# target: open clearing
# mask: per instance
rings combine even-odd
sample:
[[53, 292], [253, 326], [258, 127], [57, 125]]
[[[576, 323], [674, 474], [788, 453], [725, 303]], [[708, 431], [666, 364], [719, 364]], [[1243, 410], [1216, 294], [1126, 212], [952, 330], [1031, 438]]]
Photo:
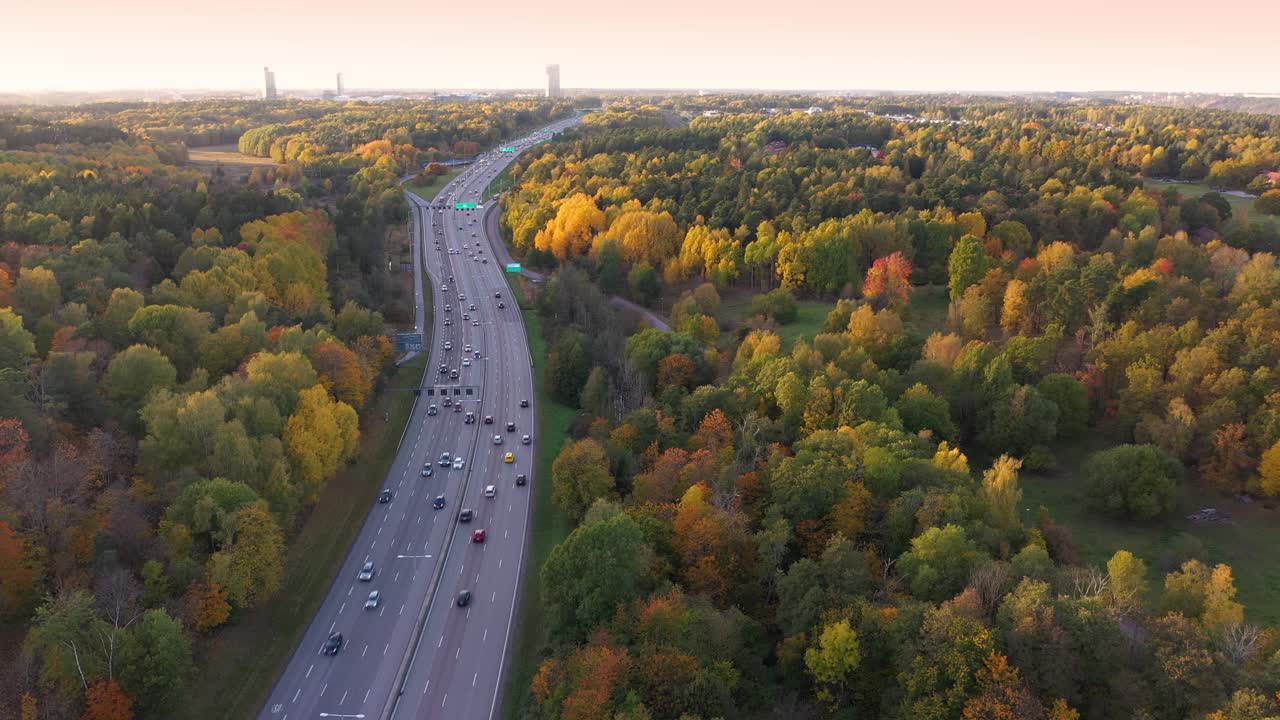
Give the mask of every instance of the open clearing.
[[189, 162], [199, 165], [251, 166], [273, 166], [277, 164], [270, 158], [265, 158], [247, 155], [240, 153], [236, 144], [219, 145], [195, 148], [190, 148], [188, 152]]

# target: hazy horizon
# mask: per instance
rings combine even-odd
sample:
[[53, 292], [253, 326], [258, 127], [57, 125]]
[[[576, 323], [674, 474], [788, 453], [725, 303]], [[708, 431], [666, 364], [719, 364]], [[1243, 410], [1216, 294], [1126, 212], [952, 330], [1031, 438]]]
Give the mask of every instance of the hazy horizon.
[[763, 13], [723, 0], [692, 4], [663, 0], [646, 3], [643, 16], [577, 2], [556, 6], [500, 0], [463, 11], [452, 7], [431, 11], [405, 0], [387, 0], [372, 18], [346, 4], [284, 0], [265, 6], [245, 0], [229, 0], [217, 8], [192, 3], [125, 0], [102, 6], [73, 0], [51, 0], [9, 12], [7, 41], [0, 46], [0, 64], [21, 70], [0, 79], [0, 92], [102, 92], [136, 90], [243, 92], [261, 90], [263, 66], [272, 67], [281, 92], [330, 89], [341, 71], [348, 89], [529, 89], [543, 86], [545, 64], [559, 63], [564, 88], [697, 90], [707, 89], [839, 91], [857, 89], [932, 92], [1128, 91], [1280, 94], [1280, 80], [1265, 60], [1280, 13], [1269, 0], [1243, 0], [1232, 5], [1232, 17], [1249, 21], [1213, 24], [1196, 14], [1168, 5], [1160, 10], [1088, 0], [1065, 9], [994, 0], [972, 4], [962, 11], [941, 0], [924, 0], [907, 7], [865, 8], [806, 0], [788, 5], [788, 13]]

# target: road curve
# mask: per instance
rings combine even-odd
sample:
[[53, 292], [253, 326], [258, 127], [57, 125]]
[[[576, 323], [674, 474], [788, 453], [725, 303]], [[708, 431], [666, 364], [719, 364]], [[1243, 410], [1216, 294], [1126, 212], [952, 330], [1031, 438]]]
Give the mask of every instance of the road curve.
[[[572, 117], [510, 144], [517, 153], [487, 152], [429, 203], [410, 193], [416, 278], [425, 267], [435, 310], [426, 377], [383, 487], [394, 493], [390, 503], [375, 503], [320, 607], [258, 716], [260, 720], [315, 718], [492, 718], [497, 712], [525, 556], [537, 436], [531, 359], [520, 311], [510, 297], [502, 265], [486, 251], [481, 211], [452, 210], [456, 202], [477, 202], [485, 187], [521, 150], [580, 120]], [[321, 654], [330, 632], [342, 633], [344, 643], [336, 656]], [[437, 464], [442, 452], [464, 458], [461, 470]], [[376, 565], [373, 579], [364, 583], [356, 578], [366, 560]], [[471, 604], [457, 608], [454, 600], [462, 589], [471, 591]], [[417, 327], [425, 323], [422, 299], [415, 291]], [[469, 524], [458, 521], [461, 508], [473, 509], [475, 517]], [[370, 591], [381, 593], [377, 607], [364, 608]], [[486, 530], [486, 542], [471, 542], [475, 529]], [[529, 485], [515, 486], [516, 474], [528, 475]], [[459, 413], [444, 405], [445, 398], [465, 408]], [[477, 423], [464, 424], [466, 412], [475, 412]], [[436, 496], [443, 496], [445, 508], [432, 508]], [[472, 345], [472, 355], [463, 363], [464, 346]], [[487, 485], [495, 486], [495, 497], [485, 498]], [[531, 435], [531, 445], [520, 444], [523, 434]], [[504, 453], [513, 452], [514, 462], [504, 463]], [[485, 415], [494, 417], [494, 425], [483, 424]]]

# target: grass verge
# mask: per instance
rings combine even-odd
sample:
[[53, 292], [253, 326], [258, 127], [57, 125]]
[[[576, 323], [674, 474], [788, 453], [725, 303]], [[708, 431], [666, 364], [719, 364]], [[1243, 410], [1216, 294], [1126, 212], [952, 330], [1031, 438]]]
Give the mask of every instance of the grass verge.
[[430, 184], [422, 186], [416, 186], [411, 182], [404, 183], [403, 187], [410, 192], [429, 202], [434, 200], [440, 190], [462, 171], [460, 167], [455, 169], [450, 169], [446, 174], [435, 177]]
[[[1203, 489], [1193, 473], [1188, 473], [1180, 506], [1167, 520], [1142, 522], [1110, 517], [1089, 509], [1080, 467], [1092, 452], [1107, 447], [1094, 430], [1090, 441], [1064, 444], [1057, 448], [1058, 467], [1052, 470], [1022, 473], [1024, 521], [1034, 525], [1039, 506], [1047, 506], [1055, 520], [1071, 529], [1083, 563], [1101, 567], [1117, 550], [1126, 549], [1145, 560], [1149, 565], [1150, 603], [1160, 602], [1166, 568], [1159, 566], [1177, 539], [1184, 535], [1197, 539], [1203, 547], [1203, 561], [1231, 565], [1238, 590], [1237, 600], [1245, 605], [1248, 620], [1272, 625], [1280, 623], [1280, 565], [1273, 560], [1272, 549], [1280, 545], [1280, 526], [1276, 522], [1276, 512], [1256, 503], [1247, 503]], [[1206, 506], [1229, 514], [1231, 521], [1204, 524], [1185, 519], [1188, 514]]]
[[503, 715], [508, 720], [525, 716], [530, 698], [529, 688], [537, 667], [540, 654], [548, 640], [538, 575], [551, 550], [569, 534], [571, 527], [568, 520], [551, 501], [551, 465], [568, 437], [568, 431], [577, 412], [550, 399], [545, 381], [546, 341], [542, 334], [541, 317], [524, 301], [519, 282], [513, 284], [513, 293], [520, 302], [535, 367], [540, 434], [543, 440], [538, 447], [537, 471], [534, 476], [533, 516], [523, 590]]
[[1177, 182], [1161, 179], [1143, 178], [1144, 187], [1156, 191], [1162, 191], [1170, 187], [1177, 189], [1184, 198], [1198, 198], [1206, 192], [1219, 192], [1232, 208], [1233, 216], [1238, 217], [1247, 214], [1251, 222], [1263, 222], [1280, 223], [1280, 218], [1272, 218], [1253, 210], [1254, 198], [1241, 197], [1216, 190], [1204, 183], [1194, 182]]

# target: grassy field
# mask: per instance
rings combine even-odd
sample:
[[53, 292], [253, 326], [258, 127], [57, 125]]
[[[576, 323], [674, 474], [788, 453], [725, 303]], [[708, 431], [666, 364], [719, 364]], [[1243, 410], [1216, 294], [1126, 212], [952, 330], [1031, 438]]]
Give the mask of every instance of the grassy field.
[[[801, 300], [797, 302], [797, 318], [789, 324], [778, 326], [778, 334], [785, 349], [789, 349], [797, 339], [810, 340], [821, 331], [827, 315], [834, 306], [833, 302]], [[721, 301], [718, 313], [721, 323], [731, 328], [737, 328], [750, 317], [751, 300], [757, 293], [751, 289], [730, 287], [720, 290]]]
[[525, 303], [518, 283], [514, 283], [513, 292], [520, 302], [536, 371], [540, 435], [543, 440], [538, 444], [538, 464], [532, 487], [535, 494], [529, 552], [526, 563], [523, 593], [503, 716], [509, 720], [523, 716], [530, 697], [529, 687], [537, 667], [539, 655], [547, 640], [538, 576], [542, 566], [552, 549], [566, 537], [571, 529], [569, 521], [551, 502], [551, 465], [567, 438], [576, 411], [551, 400], [544, 381], [546, 345], [541, 328], [541, 318]]
[[[1169, 187], [1174, 187], [1185, 197], [1198, 197], [1205, 193], [1216, 190], [1203, 183], [1186, 183], [1160, 179], [1144, 178], [1144, 187], [1158, 191], [1162, 191]], [[1251, 222], [1258, 221], [1265, 221], [1275, 223], [1280, 222], [1280, 218], [1269, 217], [1253, 210], [1254, 199], [1222, 193], [1223, 198], [1227, 200], [1232, 209], [1233, 215], [1237, 217], [1247, 213]]]
[[219, 164], [229, 166], [273, 166], [277, 164], [271, 159], [253, 156], [240, 153], [236, 144], [226, 144], [189, 149], [188, 154], [189, 162], [199, 165], [210, 165]]
[[[1260, 503], [1245, 504], [1234, 498], [1226, 498], [1189, 484], [1196, 481], [1190, 473], [1180, 508], [1168, 520], [1146, 523], [1122, 520], [1093, 512], [1087, 507], [1080, 467], [1089, 454], [1108, 445], [1097, 438], [1089, 443], [1064, 444], [1056, 450], [1059, 467], [1051, 471], [1022, 473], [1024, 520], [1033, 525], [1040, 505], [1047, 507], [1056, 521], [1071, 528], [1083, 562], [1102, 566], [1116, 550], [1125, 549], [1146, 560], [1150, 568], [1151, 599], [1158, 602], [1165, 569], [1158, 566], [1174, 541], [1184, 533], [1199, 540], [1204, 548], [1204, 561], [1231, 565], [1239, 592], [1237, 600], [1245, 605], [1248, 619], [1269, 624], [1280, 623], [1280, 566], [1270, 554], [1280, 543], [1280, 523], [1276, 522], [1277, 511], [1265, 509]], [[1204, 507], [1214, 507], [1230, 516], [1231, 522], [1196, 523], [1186, 519], [1187, 514]], [[1095, 439], [1103, 434], [1094, 432]]]
[[[419, 384], [428, 358], [423, 355], [399, 368], [376, 398], [366, 408], [361, 421], [361, 449], [356, 461], [328, 483], [320, 500], [296, 537], [290, 542], [285, 563], [284, 589], [265, 605], [245, 613], [236, 624], [217, 632], [205, 647], [198, 678], [190, 684], [177, 716], [194, 719], [224, 718], [230, 720], [255, 716], [320, 604], [362, 524], [396, 454], [401, 434], [413, 404], [412, 389]], [[390, 412], [390, 422], [383, 421], [383, 412]]]
[[456, 169], [450, 169], [446, 174], [436, 177], [430, 184], [419, 187], [410, 182], [403, 183], [404, 188], [425, 200], [430, 201], [434, 200], [439, 191], [455, 177], [461, 172], [461, 167]]
[[913, 288], [908, 306], [904, 312], [904, 319], [910, 321], [926, 335], [936, 332], [946, 332], [947, 328], [950, 303], [949, 291], [946, 285], [928, 285]]

